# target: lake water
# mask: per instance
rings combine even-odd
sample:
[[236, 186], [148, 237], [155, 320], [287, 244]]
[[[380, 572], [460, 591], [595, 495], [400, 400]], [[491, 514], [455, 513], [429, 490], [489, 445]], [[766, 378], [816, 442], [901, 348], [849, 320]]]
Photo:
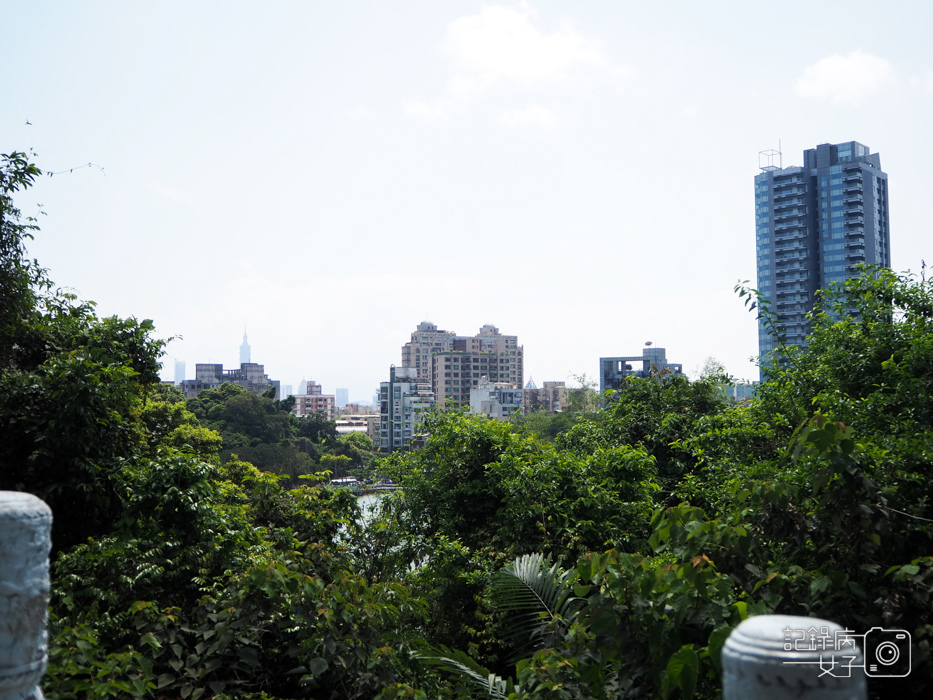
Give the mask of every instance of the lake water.
[[368, 510], [370, 506], [374, 505], [383, 494], [374, 493], [359, 496], [357, 499], [358, 504], [363, 511]]

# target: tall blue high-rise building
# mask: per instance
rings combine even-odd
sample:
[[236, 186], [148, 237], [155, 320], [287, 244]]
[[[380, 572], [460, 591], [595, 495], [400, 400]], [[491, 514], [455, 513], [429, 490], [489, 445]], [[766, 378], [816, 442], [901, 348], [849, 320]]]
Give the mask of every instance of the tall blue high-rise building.
[[[807, 315], [813, 308], [816, 291], [856, 275], [855, 264], [862, 263], [890, 266], [890, 249], [887, 174], [881, 170], [879, 154], [871, 154], [868, 147], [854, 141], [837, 144], [824, 144], [804, 151], [804, 165], [783, 168], [774, 165], [775, 151], [763, 152], [769, 159], [755, 179], [756, 242], [758, 289], [783, 327], [786, 343], [793, 346], [805, 346], [810, 327]], [[759, 321], [759, 349], [762, 366], [769, 364], [769, 358], [778, 345], [765, 321]]]

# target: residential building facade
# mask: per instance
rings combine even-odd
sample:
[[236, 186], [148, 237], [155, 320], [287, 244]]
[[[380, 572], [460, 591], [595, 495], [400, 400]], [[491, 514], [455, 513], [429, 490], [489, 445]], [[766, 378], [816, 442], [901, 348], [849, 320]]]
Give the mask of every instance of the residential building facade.
[[568, 405], [568, 390], [563, 381], [545, 381], [540, 389], [530, 381], [523, 390], [523, 413], [541, 412], [550, 414], [563, 411]]
[[390, 381], [380, 383], [380, 424], [378, 447], [383, 452], [390, 452], [405, 448], [419, 446], [422, 441], [417, 428], [418, 424], [423, 420], [425, 412], [431, 409], [435, 404], [435, 396], [428, 383], [419, 378], [417, 368], [409, 367], [397, 367], [393, 365], [390, 369]]
[[523, 347], [518, 344], [517, 336], [500, 334], [498, 328], [490, 324], [483, 325], [476, 336], [459, 336], [452, 332], [437, 329], [435, 324], [423, 321], [412, 335], [411, 341], [402, 347], [402, 366], [414, 370], [418, 380], [429, 384], [438, 403], [456, 408], [470, 405], [470, 390], [484, 378], [490, 383], [521, 389], [523, 382]]
[[[861, 143], [851, 141], [838, 144], [823, 144], [803, 152], [804, 166], [777, 167], [771, 158], [755, 178], [757, 286], [763, 300], [768, 301], [788, 346], [804, 347], [810, 328], [808, 314], [813, 310], [816, 291], [857, 275], [856, 264], [862, 263], [890, 266], [890, 245], [887, 174], [881, 170], [880, 156]], [[778, 360], [779, 344], [766, 320], [759, 319], [759, 352], [763, 370], [772, 357]]]
[[506, 384], [492, 383], [485, 379], [481, 379], [478, 384], [470, 387], [470, 409], [472, 413], [483, 415], [498, 420], [507, 420], [512, 417], [521, 415], [522, 411], [523, 390]]
[[295, 404], [291, 412], [300, 418], [310, 414], [324, 414], [328, 420], [333, 420], [336, 414], [335, 399], [334, 395], [324, 395], [321, 385], [312, 380], [305, 382], [305, 394], [294, 395]]

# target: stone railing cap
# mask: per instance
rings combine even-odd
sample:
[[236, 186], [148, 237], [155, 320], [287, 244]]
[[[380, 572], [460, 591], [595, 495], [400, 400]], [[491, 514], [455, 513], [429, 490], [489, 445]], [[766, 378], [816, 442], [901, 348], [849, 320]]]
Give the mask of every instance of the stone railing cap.
[[50, 518], [52, 514], [50, 508], [44, 501], [32, 494], [14, 491], [0, 491], [0, 521], [16, 520], [26, 518]]

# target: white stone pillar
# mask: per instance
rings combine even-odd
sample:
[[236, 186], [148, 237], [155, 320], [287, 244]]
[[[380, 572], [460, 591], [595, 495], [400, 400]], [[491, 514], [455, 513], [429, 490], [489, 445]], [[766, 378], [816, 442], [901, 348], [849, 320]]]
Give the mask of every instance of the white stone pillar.
[[45, 502], [29, 493], [0, 491], [0, 700], [45, 700], [39, 684], [45, 672], [47, 661], [48, 636], [47, 629], [50, 585], [49, 572], [50, 535], [52, 518], [51, 510]]
[[862, 654], [855, 640], [857, 636], [835, 623], [816, 618], [776, 615], [762, 615], [746, 619], [730, 634], [723, 648], [723, 700], [788, 700], [792, 698], [802, 700], [866, 700], [867, 686]]

